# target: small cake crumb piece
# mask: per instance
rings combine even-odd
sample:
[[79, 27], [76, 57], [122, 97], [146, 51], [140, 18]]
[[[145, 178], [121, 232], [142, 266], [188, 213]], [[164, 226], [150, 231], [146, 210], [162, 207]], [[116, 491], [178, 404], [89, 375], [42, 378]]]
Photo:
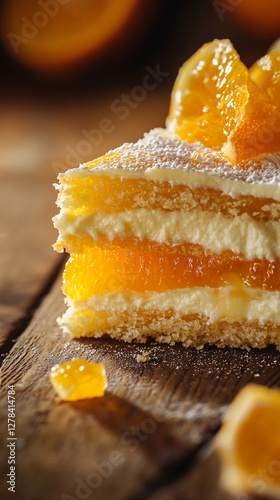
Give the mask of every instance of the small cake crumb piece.
[[139, 363], [143, 363], [148, 362], [151, 360], [150, 353], [151, 355], [151, 351], [145, 351], [147, 352], [142, 352], [142, 353], [137, 355], [136, 357], [136, 361]]

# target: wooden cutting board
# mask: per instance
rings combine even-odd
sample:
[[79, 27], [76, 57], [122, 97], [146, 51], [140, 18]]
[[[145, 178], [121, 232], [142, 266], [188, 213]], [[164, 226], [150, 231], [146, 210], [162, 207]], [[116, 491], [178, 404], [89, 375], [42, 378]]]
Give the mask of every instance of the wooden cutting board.
[[[250, 381], [271, 386], [280, 386], [280, 354], [273, 346], [263, 350], [218, 349], [210, 346], [200, 350], [184, 348], [180, 345], [131, 345], [110, 340], [73, 340], [57, 328], [56, 319], [65, 309], [60, 288], [63, 258], [54, 253], [51, 246], [56, 236], [50, 219], [55, 212], [55, 193], [51, 185], [56, 173], [52, 161], [64, 162], [66, 145], [81, 140], [79, 132], [92, 117], [92, 110], [99, 109], [94, 119], [98, 121], [114, 96], [109, 95], [102, 101], [88, 98], [70, 113], [67, 103], [55, 110], [44, 108], [43, 113], [48, 118], [49, 128], [38, 137], [53, 137], [49, 144], [42, 143], [32, 161], [16, 161], [30, 143], [30, 151], [34, 153], [33, 134], [42, 109], [38, 103], [35, 109], [5, 99], [6, 107], [0, 129], [6, 127], [7, 119], [11, 121], [11, 129], [22, 137], [23, 124], [32, 122], [34, 126], [18, 147], [23, 149], [11, 159], [7, 152], [7, 142], [0, 144], [0, 150], [5, 153], [0, 162], [0, 211], [1, 215], [0, 238], [0, 320], [2, 368], [0, 413], [1, 439], [1, 499], [40, 500], [108, 499], [159, 500], [183, 499], [198, 500], [221, 500], [230, 499], [218, 487], [218, 464], [211, 450], [211, 444], [228, 404], [240, 389]], [[48, 374], [54, 363], [66, 361], [74, 357], [103, 362], [107, 371], [108, 389], [104, 398], [68, 403], [59, 401], [51, 386]], [[117, 133], [103, 141], [95, 156], [126, 140], [135, 140], [146, 130], [163, 122], [168, 102], [167, 94], [163, 91], [149, 97], [121, 126]], [[10, 385], [15, 385], [16, 415], [16, 494], [7, 490], [8, 454], [7, 390]], [[79, 130], [64, 136], [69, 119], [79, 123]], [[148, 363], [138, 363], [136, 357], [148, 351], [151, 359]], [[62, 151], [54, 148], [60, 140], [63, 145]], [[56, 155], [53, 159], [49, 152], [56, 150]], [[59, 128], [53, 133], [54, 125]]]

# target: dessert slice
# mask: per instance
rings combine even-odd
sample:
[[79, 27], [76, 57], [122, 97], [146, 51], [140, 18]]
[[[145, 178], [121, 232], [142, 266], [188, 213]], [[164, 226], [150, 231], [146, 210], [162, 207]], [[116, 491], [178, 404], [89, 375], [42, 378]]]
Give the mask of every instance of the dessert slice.
[[228, 40], [208, 43], [183, 67], [174, 88], [167, 129], [156, 129], [134, 144], [126, 144], [98, 159], [59, 175], [58, 215], [53, 220], [60, 234], [54, 248], [71, 253], [62, 278], [68, 309], [58, 323], [75, 337], [108, 335], [121, 340], [144, 342], [151, 336], [158, 342], [181, 342], [187, 346], [202, 346], [207, 342], [220, 346], [263, 347], [271, 343], [280, 346], [280, 193], [280, 142], [277, 130], [270, 144], [261, 144], [261, 152], [252, 158], [251, 133], [270, 123], [271, 114], [278, 110], [268, 91], [255, 84]]

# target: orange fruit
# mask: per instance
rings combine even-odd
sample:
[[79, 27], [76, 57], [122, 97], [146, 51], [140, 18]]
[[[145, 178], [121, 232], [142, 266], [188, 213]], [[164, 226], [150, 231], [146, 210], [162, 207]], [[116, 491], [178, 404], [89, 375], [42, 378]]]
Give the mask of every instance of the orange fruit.
[[255, 495], [262, 495], [269, 498], [280, 498], [280, 390], [274, 390], [258, 385], [250, 384], [241, 390], [228, 409], [224, 423], [216, 438], [216, 446], [221, 458], [222, 470], [222, 486], [234, 495], [243, 492]]
[[61, 0], [7, 0], [2, 7], [1, 18], [1, 37], [10, 53], [23, 64], [40, 72], [57, 74], [69, 71], [84, 63], [90, 58], [100, 58], [106, 50], [114, 51], [122, 41], [122, 47], [129, 36], [134, 37], [137, 30], [139, 34], [144, 12], [148, 16], [150, 9], [146, 0], [103, 0], [81, 0], [77, 1]]
[[[275, 118], [276, 106], [266, 90], [261, 88], [251, 79], [249, 71], [242, 62], [229, 40], [216, 40], [204, 45], [184, 64], [179, 73], [172, 92], [169, 116], [167, 120], [167, 127], [185, 140], [192, 142], [199, 141], [205, 146], [217, 148], [233, 163], [238, 163], [244, 160], [249, 160], [263, 153], [280, 150], [280, 130], [271, 130], [271, 124]], [[277, 71], [280, 65], [277, 60], [276, 67], [272, 71]]]
[[103, 365], [92, 362], [88, 362], [80, 358], [69, 361], [53, 366], [50, 372], [50, 380], [56, 392], [62, 400], [75, 401], [82, 399], [97, 397], [103, 396], [107, 385], [105, 370]]

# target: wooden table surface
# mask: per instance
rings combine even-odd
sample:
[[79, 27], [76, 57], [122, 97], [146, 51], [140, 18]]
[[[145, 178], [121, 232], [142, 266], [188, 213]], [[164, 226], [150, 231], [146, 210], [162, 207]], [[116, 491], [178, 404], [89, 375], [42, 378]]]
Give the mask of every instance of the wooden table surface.
[[[211, 445], [227, 406], [239, 390], [250, 381], [272, 386], [280, 386], [280, 353], [272, 347], [262, 350], [218, 349], [210, 346], [200, 350], [165, 345], [130, 345], [110, 340], [73, 340], [57, 328], [56, 319], [65, 308], [60, 288], [63, 258], [50, 248], [56, 237], [50, 218], [57, 212], [55, 205], [56, 194], [52, 186], [59, 169], [66, 169], [69, 151], [81, 151], [80, 142], [84, 139], [83, 130], [97, 128], [104, 117], [110, 117], [114, 122], [114, 132], [103, 137], [99, 144], [83, 156], [82, 161], [88, 160], [125, 141], [135, 140], [152, 127], [164, 125], [169, 99], [166, 89], [151, 92], [123, 121], [110, 113], [110, 105], [119, 94], [118, 90], [103, 93], [102, 97], [89, 93], [73, 101], [70, 95], [49, 102], [29, 94], [18, 100], [7, 92], [2, 98], [0, 126], [0, 336], [2, 365], [0, 418], [1, 432], [1, 499], [38, 500], [82, 500], [87, 499], [146, 500], [225, 500], [230, 498], [218, 488], [219, 466]], [[68, 403], [59, 401], [51, 386], [48, 374], [54, 363], [67, 361], [73, 357], [104, 362], [109, 384], [104, 398]], [[16, 494], [7, 490], [8, 455], [7, 387], [14, 384], [16, 393]], [[138, 364], [136, 356], [150, 350], [151, 362]]]

